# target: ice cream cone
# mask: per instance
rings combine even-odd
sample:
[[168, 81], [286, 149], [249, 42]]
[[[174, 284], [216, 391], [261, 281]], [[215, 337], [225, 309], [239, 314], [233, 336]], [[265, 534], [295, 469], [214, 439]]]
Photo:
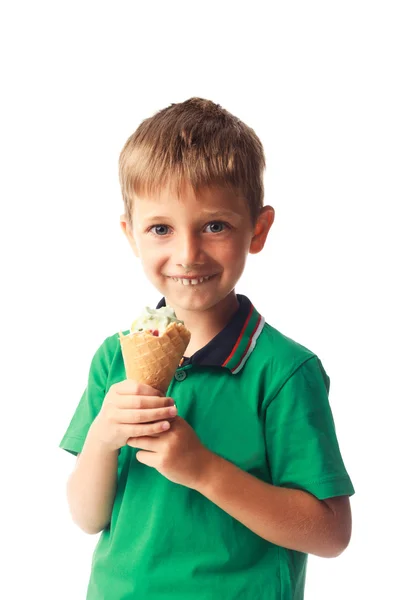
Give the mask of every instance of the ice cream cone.
[[120, 332], [120, 342], [127, 378], [149, 385], [165, 393], [190, 340], [190, 332], [182, 323], [172, 322], [167, 327], [162, 335], [155, 336], [145, 331], [124, 335]]

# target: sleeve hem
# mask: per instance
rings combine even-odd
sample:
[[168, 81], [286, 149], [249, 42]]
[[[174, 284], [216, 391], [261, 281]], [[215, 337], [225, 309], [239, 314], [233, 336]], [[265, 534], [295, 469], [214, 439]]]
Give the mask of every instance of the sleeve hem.
[[83, 438], [72, 436], [65, 436], [58, 447], [65, 450], [76, 456], [79, 453], [81, 453], [85, 440], [85, 438]]
[[315, 496], [320, 500], [344, 495], [351, 496], [355, 494], [355, 491], [351, 481], [348, 476], [344, 476], [340, 477], [332, 477], [308, 483], [301, 488]]

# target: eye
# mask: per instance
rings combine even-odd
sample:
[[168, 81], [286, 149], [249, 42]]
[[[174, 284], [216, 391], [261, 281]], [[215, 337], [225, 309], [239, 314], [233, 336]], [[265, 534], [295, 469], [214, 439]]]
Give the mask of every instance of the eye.
[[229, 228], [229, 225], [223, 222], [217, 221], [216, 221], [209, 223], [206, 227], [206, 228], [209, 227], [211, 228], [211, 233], [221, 233], [224, 229]]
[[[206, 225], [206, 229], [211, 228], [210, 232], [215, 234], [222, 233], [226, 229], [230, 229], [230, 227], [227, 223], [220, 221], [213, 221]], [[170, 230], [170, 227], [164, 224], [158, 224], [153, 226], [147, 230], [157, 237], [162, 237], [167, 236]]]
[[169, 227], [165, 225], [161, 224], [157, 225], [155, 225], [151, 227], [149, 231], [150, 231], [156, 235], [157, 236], [164, 236], [168, 233]]

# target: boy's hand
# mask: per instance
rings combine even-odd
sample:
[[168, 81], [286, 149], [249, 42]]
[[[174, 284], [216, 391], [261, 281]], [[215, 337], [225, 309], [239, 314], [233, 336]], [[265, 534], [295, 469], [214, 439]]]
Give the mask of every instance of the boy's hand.
[[171, 398], [165, 397], [162, 393], [151, 386], [127, 379], [111, 386], [103, 402], [102, 408], [92, 424], [90, 433], [97, 441], [110, 450], [117, 450], [126, 445], [128, 439], [143, 436], [159, 435], [165, 431], [164, 425], [170, 426], [170, 422], [175, 416], [169, 412], [175, 403]]
[[156, 468], [159, 472], [173, 482], [194, 489], [204, 474], [214, 454], [202, 444], [192, 427], [183, 419], [177, 416], [171, 424], [169, 431], [158, 437], [138, 437], [128, 440], [127, 444], [132, 447], [141, 449], [136, 456], [138, 461], [148, 466]]

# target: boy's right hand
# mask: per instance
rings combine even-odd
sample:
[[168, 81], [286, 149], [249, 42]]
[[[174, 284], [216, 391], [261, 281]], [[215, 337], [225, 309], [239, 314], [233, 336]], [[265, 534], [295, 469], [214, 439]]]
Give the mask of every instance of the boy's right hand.
[[[174, 407], [174, 401], [149, 385], [138, 383], [130, 378], [112, 385], [104, 399], [101, 410], [93, 422], [91, 428], [91, 435], [109, 450], [117, 450], [124, 446], [129, 438], [134, 437], [158, 435], [169, 428], [169, 423], [177, 413], [171, 414], [170, 410]], [[162, 427], [168, 422], [168, 427]]]

